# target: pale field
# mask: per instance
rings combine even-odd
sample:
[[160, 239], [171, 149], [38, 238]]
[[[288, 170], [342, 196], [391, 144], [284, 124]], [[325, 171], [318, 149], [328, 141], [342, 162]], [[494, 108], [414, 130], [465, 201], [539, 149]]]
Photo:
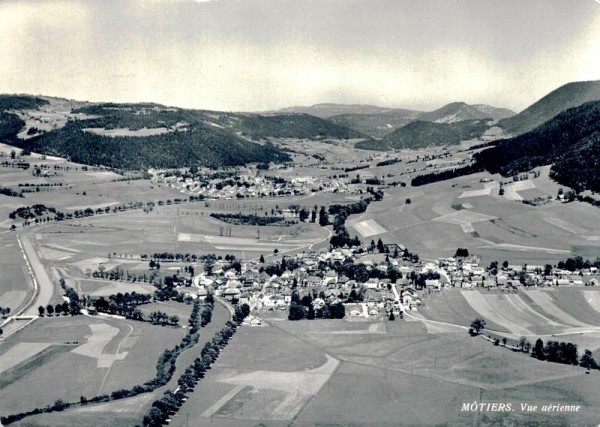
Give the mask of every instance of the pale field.
[[84, 128], [83, 131], [103, 136], [114, 137], [141, 137], [165, 134], [173, 131], [165, 127], [159, 128], [143, 128], [135, 130], [131, 130], [127, 128], [117, 128], [113, 129], [97, 128]]

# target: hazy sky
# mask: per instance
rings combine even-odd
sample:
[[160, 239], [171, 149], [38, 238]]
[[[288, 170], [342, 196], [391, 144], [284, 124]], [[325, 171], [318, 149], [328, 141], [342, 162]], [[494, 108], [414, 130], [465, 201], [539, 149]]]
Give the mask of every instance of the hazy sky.
[[571, 81], [600, 79], [600, 0], [155, 0], [2, 0], [0, 10], [0, 93], [26, 93], [51, 95], [91, 101], [153, 101], [165, 104], [206, 109], [254, 111], [325, 102], [360, 103], [431, 110], [450, 102], [486, 103], [519, 111], [558, 86]]

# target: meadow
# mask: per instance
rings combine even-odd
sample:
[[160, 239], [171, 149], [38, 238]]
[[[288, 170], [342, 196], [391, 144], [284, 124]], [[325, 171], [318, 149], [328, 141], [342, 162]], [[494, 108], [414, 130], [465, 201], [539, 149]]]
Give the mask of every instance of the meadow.
[[[522, 411], [519, 403], [542, 404], [576, 404], [581, 406], [579, 413], [556, 413], [554, 419], [585, 426], [593, 422], [599, 414], [600, 393], [593, 386], [597, 373], [588, 376], [580, 367], [551, 364], [533, 359], [526, 354], [498, 347], [480, 337], [470, 337], [464, 329], [430, 326], [428, 322], [410, 318], [397, 321], [366, 320], [362, 322], [328, 320], [291, 322], [280, 319], [267, 319], [267, 326], [257, 327], [242, 326], [217, 362], [171, 421], [171, 425], [259, 426], [283, 426], [291, 423], [301, 426], [328, 425], [372, 426], [413, 425], [492, 425], [498, 422], [510, 423], [553, 422], [548, 414]], [[463, 402], [510, 402], [515, 410], [507, 413], [469, 413], [461, 410]], [[386, 333], [374, 333], [370, 325], [380, 325], [377, 329]]]
[[[359, 237], [381, 239], [386, 243], [398, 243], [419, 254], [420, 258], [429, 259], [452, 256], [458, 247], [466, 247], [472, 253], [480, 255], [485, 266], [493, 261], [508, 261], [512, 264], [536, 264], [555, 263], [573, 254], [593, 257], [600, 249], [600, 210], [582, 202], [563, 203], [555, 201], [539, 206], [532, 206], [500, 196], [497, 189], [490, 190], [492, 184], [501, 180], [499, 176], [481, 173], [418, 187], [387, 189], [382, 202], [372, 203], [365, 213], [352, 217], [348, 222], [350, 235], [356, 233]], [[531, 179], [538, 189], [544, 189], [544, 195], [555, 197], [557, 186], [542, 173], [540, 177]], [[482, 183], [483, 178], [494, 182]], [[376, 235], [372, 230], [379, 231]]]
[[[104, 403], [84, 406], [70, 409], [60, 412], [29, 417], [20, 422], [15, 423], [16, 426], [51, 426], [82, 425], [88, 423], [92, 420], [95, 427], [129, 426], [140, 424], [144, 416], [149, 410], [154, 400], [160, 398], [166, 390], [176, 390], [178, 374], [175, 374], [171, 380], [164, 386], [157, 389], [150, 393], [145, 393], [137, 396]], [[229, 310], [217, 303], [214, 308], [212, 321], [200, 330], [200, 338], [197, 344], [181, 353], [176, 362], [176, 373], [182, 372], [191, 365], [207, 341], [211, 340], [216, 332], [222, 328], [224, 323], [229, 319]], [[155, 337], [145, 336], [139, 339], [152, 340], [146, 346], [152, 343], [163, 348], [168, 345], [173, 346], [172, 342], [164, 340], [162, 334], [172, 331], [185, 331], [181, 329], [176, 329], [147, 325], [158, 333]], [[203, 400], [208, 398], [199, 393], [201, 385], [205, 380], [201, 380], [194, 393], [190, 394], [188, 401], [194, 399]], [[182, 308], [171, 307], [170, 311], [177, 311], [181, 313]], [[154, 372], [147, 367], [146, 367], [147, 372]], [[169, 310], [162, 306], [161, 311]], [[107, 387], [115, 385], [107, 383]], [[118, 378], [115, 374], [113, 380]], [[124, 375], [123, 371], [119, 371]]]
[[51, 405], [59, 398], [65, 401], [78, 401], [81, 396], [92, 397], [143, 383], [154, 376], [156, 363], [164, 348], [173, 346], [180, 341], [184, 333], [183, 329], [156, 327], [148, 324], [115, 319], [106, 317], [62, 316], [40, 318], [4, 341], [0, 350], [3, 398], [0, 404], [0, 412], [4, 415]]

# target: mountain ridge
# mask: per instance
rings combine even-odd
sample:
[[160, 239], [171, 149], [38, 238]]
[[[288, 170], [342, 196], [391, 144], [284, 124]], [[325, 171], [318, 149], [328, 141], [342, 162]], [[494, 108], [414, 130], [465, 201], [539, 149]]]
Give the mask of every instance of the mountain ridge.
[[514, 135], [519, 135], [534, 129], [558, 114], [570, 108], [576, 107], [590, 101], [600, 100], [600, 80], [595, 81], [587, 81], [571, 82], [563, 85], [553, 90], [516, 115], [499, 121], [498, 125], [508, 132]]

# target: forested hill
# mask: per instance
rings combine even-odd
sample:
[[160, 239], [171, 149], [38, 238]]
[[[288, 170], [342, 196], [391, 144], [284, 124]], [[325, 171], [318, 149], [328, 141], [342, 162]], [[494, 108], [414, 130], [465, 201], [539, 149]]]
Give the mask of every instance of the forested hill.
[[123, 169], [145, 169], [151, 167], [167, 168], [197, 165], [214, 167], [239, 165], [251, 162], [278, 162], [290, 160], [288, 155], [270, 144], [261, 145], [242, 138], [223, 128], [207, 123], [195, 111], [167, 108], [150, 104], [129, 105], [125, 104], [105, 104], [85, 107], [74, 112], [87, 114], [84, 120], [69, 120], [65, 126], [51, 131], [25, 141], [13, 140], [16, 145], [46, 154], [68, 157], [73, 161], [87, 164], [108, 166]]
[[48, 101], [40, 98], [26, 95], [0, 95], [0, 111], [15, 110], [19, 110], [36, 109], [43, 105], [47, 105]]
[[[69, 101], [56, 98], [43, 99], [29, 96], [2, 95], [0, 99], [0, 138], [19, 147], [33, 150], [41, 153], [66, 157], [74, 161], [94, 165], [103, 165], [123, 169], [142, 169], [150, 167], [181, 167], [195, 165], [215, 167], [240, 165], [252, 162], [281, 162], [290, 160], [288, 154], [268, 142], [270, 138], [335, 139], [368, 138], [358, 132], [323, 119], [305, 114], [276, 114], [266, 115], [182, 109], [150, 103], [128, 104], [117, 103], [79, 104], [72, 112], [67, 106]], [[37, 122], [25, 123], [23, 117], [39, 117], [39, 107], [44, 107], [44, 114], [64, 117], [52, 126], [48, 125], [45, 129], [37, 129]], [[26, 139], [20, 139], [19, 133], [28, 135]]]
[[48, 104], [48, 101], [35, 97], [24, 95], [0, 95], [0, 140], [10, 140], [14, 139], [18, 132], [25, 126], [25, 122], [12, 112], [10, 111], [36, 109], [43, 105]]
[[439, 123], [419, 121], [412, 122], [388, 135], [381, 140], [377, 141], [373, 140], [360, 142], [355, 145], [356, 148], [375, 150], [406, 149], [416, 149], [431, 146], [441, 146], [457, 144], [461, 141], [479, 137], [488, 129], [487, 120], [466, 120], [454, 123]]
[[584, 82], [575, 82], [566, 84], [551, 92], [521, 112], [512, 117], [500, 120], [498, 124], [510, 134], [517, 135], [532, 130], [547, 121], [561, 112], [574, 107], [579, 106], [586, 102], [600, 100], [600, 81], [588, 81]]
[[566, 110], [532, 131], [513, 138], [496, 142], [494, 147], [483, 151], [475, 155], [476, 163], [492, 173], [500, 173], [506, 176], [511, 175], [543, 165], [554, 164], [550, 175], [560, 183], [580, 191], [586, 189], [600, 192], [600, 175], [597, 170], [600, 163], [600, 100]]

